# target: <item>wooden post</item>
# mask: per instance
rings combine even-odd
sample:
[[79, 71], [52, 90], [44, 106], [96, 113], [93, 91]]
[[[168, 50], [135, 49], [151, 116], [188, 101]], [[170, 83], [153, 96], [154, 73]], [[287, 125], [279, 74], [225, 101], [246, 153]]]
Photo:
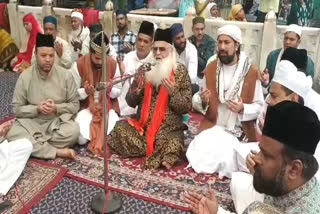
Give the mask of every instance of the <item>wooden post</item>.
[[103, 22], [104, 30], [109, 39], [111, 36], [114, 32], [114, 23], [113, 4], [111, 0], [108, 0], [108, 1], [105, 6], [105, 10], [103, 16]]
[[52, 0], [45, 0], [43, 1], [42, 12], [42, 19], [47, 16], [53, 15], [52, 12], [53, 12], [52, 5]]
[[276, 23], [276, 15], [274, 11], [270, 11], [266, 16], [264, 24], [263, 34], [262, 41], [261, 50], [260, 61], [260, 65], [259, 67], [262, 72], [265, 69], [266, 65], [266, 61], [268, 56], [270, 52], [276, 48], [276, 39], [275, 39], [277, 34], [276, 29], [277, 28]]

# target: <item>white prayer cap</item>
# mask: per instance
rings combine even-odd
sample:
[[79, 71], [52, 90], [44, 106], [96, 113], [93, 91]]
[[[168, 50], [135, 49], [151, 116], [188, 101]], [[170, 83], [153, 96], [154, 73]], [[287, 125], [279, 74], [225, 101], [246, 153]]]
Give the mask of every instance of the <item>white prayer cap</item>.
[[300, 38], [302, 34], [302, 32], [301, 27], [295, 24], [292, 24], [288, 26], [285, 32], [285, 33], [289, 32], [293, 32], [297, 34], [297, 36], [298, 34]]
[[277, 65], [274, 76], [272, 81], [278, 83], [294, 92], [303, 98], [305, 98], [309, 92], [312, 88], [312, 79], [310, 76], [306, 76], [305, 73], [298, 71], [294, 64], [289, 61], [285, 60], [283, 60]]
[[221, 35], [225, 35], [229, 36], [233, 39], [241, 44], [242, 44], [242, 35], [241, 31], [239, 27], [235, 25], [224, 25], [224, 26], [218, 29], [217, 36], [218, 38]]
[[83, 14], [81, 12], [75, 11], [71, 13], [71, 18], [76, 17], [74, 18], [79, 18], [82, 22], [83, 20]]

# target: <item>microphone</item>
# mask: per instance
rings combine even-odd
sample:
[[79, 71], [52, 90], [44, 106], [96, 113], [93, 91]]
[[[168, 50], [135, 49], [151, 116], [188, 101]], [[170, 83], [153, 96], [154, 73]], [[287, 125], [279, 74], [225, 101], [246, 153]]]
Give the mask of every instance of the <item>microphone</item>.
[[156, 63], [152, 62], [148, 62], [143, 64], [139, 67], [137, 72], [136, 73], [131, 75], [127, 75], [124, 77], [118, 80], [112, 81], [108, 83], [106, 82], [99, 82], [96, 86], [95, 90], [98, 91], [104, 90], [104, 89], [108, 87], [116, 84], [121, 82], [125, 82], [125, 81], [134, 77], [137, 75], [151, 71], [152, 68], [151, 67], [156, 65]]

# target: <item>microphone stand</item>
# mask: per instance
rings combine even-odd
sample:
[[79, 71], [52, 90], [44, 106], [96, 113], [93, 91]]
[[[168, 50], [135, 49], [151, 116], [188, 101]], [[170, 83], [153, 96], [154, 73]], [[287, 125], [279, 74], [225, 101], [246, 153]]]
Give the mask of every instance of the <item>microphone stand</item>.
[[[108, 159], [107, 148], [107, 136], [108, 116], [107, 111], [108, 101], [106, 96], [107, 94], [108, 88], [104, 87], [101, 92], [103, 96], [102, 102], [103, 116], [103, 134], [104, 132], [103, 140], [104, 166], [104, 192], [97, 193], [92, 199], [91, 206], [92, 210], [98, 213], [111, 213], [115, 212], [120, 209], [122, 205], [122, 201], [119, 195], [115, 195], [108, 190], [108, 186], [107, 163]], [[106, 76], [107, 72], [106, 59], [106, 45], [104, 39], [104, 31], [102, 31], [102, 83], [108, 85]]]
[[[132, 78], [140, 74], [147, 72], [151, 70], [151, 66], [155, 66], [155, 63], [146, 63], [141, 66], [135, 74], [126, 76], [118, 80], [107, 82], [106, 76], [107, 72], [106, 68], [106, 47], [104, 39], [104, 35], [102, 35], [102, 82], [99, 82], [96, 87], [96, 91], [100, 91], [103, 95], [102, 103], [103, 107], [103, 129], [104, 133], [103, 140], [104, 166], [104, 192], [97, 193], [92, 199], [91, 203], [91, 207], [93, 211], [104, 214], [105, 213], [112, 213], [120, 209], [122, 204], [122, 201], [119, 195], [115, 195], [108, 190], [107, 160], [108, 162], [107, 151], [107, 133], [108, 119], [107, 108], [108, 100], [106, 96], [108, 91], [111, 89], [112, 85], [123, 82]], [[105, 204], [106, 203], [106, 208], [104, 211]], [[108, 197], [106, 201], [106, 196]]]

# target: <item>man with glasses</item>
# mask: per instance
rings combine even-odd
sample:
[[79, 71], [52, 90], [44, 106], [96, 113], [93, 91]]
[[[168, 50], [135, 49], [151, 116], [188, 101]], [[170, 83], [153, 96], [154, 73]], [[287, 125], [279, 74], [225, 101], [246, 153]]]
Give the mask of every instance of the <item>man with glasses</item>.
[[158, 29], [155, 34], [152, 50], [153, 55], [150, 59], [156, 63], [149, 72], [138, 74], [133, 81], [126, 96], [126, 100], [129, 106], [133, 108], [138, 107], [138, 113], [136, 118], [117, 122], [109, 140], [109, 145], [110, 149], [123, 157], [136, 157], [147, 156], [144, 166], [145, 169], [152, 169], [162, 167], [169, 169], [181, 159], [183, 144], [183, 131], [185, 127], [182, 120], [182, 115], [188, 113], [191, 109], [191, 82], [187, 70], [184, 65], [176, 62], [175, 53], [172, 44], [171, 29]]

